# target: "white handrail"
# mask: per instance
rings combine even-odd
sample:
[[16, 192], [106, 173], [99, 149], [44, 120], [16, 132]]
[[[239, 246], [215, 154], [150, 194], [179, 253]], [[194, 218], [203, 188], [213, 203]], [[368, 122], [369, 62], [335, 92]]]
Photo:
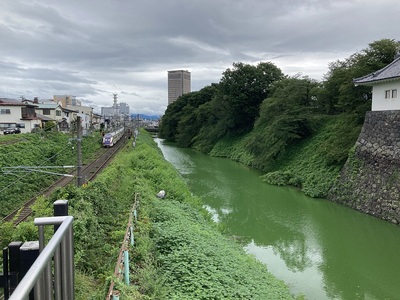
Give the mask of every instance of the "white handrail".
[[[74, 278], [73, 229], [72, 225], [73, 221], [73, 216], [64, 216], [62, 217], [53, 217], [35, 218], [34, 223], [38, 226], [40, 235], [43, 234], [43, 228], [41, 229], [44, 225], [60, 225], [47, 245], [43, 248], [43, 244], [39, 246], [42, 250], [40, 254], [11, 295], [9, 300], [22, 300], [27, 299], [32, 288], [35, 287], [35, 299], [47, 299], [48, 296], [46, 290], [52, 292], [51, 288], [52, 284], [52, 278], [46, 278], [45, 270], [51, 265], [53, 256], [55, 261], [54, 266], [54, 270], [55, 274], [62, 271], [62, 278], [54, 278], [55, 299], [74, 300]], [[39, 238], [39, 244], [43, 243], [44, 239], [43, 236]], [[57, 270], [59, 263], [61, 270]]]

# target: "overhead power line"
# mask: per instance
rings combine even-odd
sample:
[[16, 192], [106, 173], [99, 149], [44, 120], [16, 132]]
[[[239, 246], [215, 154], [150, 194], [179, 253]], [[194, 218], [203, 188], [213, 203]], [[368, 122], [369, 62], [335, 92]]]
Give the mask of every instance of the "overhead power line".
[[16, 173], [29, 172], [37, 172], [49, 174], [54, 175], [58, 175], [68, 177], [74, 177], [74, 175], [55, 172], [46, 171], [45, 169], [60, 169], [75, 168], [75, 166], [71, 165], [69, 166], [22, 166], [4, 167], [3, 166], [2, 171], [5, 175], [9, 174], [12, 175], [16, 175]]

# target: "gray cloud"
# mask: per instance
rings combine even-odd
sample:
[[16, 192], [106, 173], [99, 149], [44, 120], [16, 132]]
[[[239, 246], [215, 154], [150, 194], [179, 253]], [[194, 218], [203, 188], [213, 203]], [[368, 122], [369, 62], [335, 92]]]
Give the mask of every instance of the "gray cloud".
[[53, 94], [73, 94], [99, 111], [101, 106], [112, 105], [112, 93], [119, 93], [119, 101], [129, 103], [132, 112], [163, 114], [167, 104], [167, 70], [186, 69], [192, 72], [192, 89], [197, 90], [219, 80], [223, 71], [239, 61], [256, 64], [261, 61], [271, 61], [289, 75], [300, 73], [319, 80], [327, 70], [329, 62], [347, 57], [372, 42], [384, 38], [398, 39], [397, 24], [397, 13], [400, 9], [400, 2], [393, 0], [372, 1], [346, 0], [215, 0], [189, 1], [177, 0], [161, 1], [157, 0], [133, 1], [82, 0], [78, 2], [43, 0], [3, 0], [0, 5], [0, 88], [1, 96], [52, 98]]

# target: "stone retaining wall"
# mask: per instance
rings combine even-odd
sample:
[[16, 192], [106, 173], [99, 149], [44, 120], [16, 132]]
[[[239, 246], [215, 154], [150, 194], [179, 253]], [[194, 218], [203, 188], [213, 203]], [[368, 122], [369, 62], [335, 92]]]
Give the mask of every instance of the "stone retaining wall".
[[400, 111], [373, 111], [367, 112], [362, 130], [356, 143], [354, 150], [350, 155], [342, 171], [337, 183], [329, 192], [328, 199], [389, 221], [399, 225], [400, 221], [400, 121]]

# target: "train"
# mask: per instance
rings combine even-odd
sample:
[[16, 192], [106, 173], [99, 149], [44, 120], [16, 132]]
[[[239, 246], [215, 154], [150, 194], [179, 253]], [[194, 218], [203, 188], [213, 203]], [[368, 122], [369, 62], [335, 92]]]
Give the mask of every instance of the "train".
[[103, 138], [102, 143], [104, 147], [112, 147], [123, 137], [124, 133], [124, 128], [120, 128], [115, 131], [107, 133], [103, 136]]

